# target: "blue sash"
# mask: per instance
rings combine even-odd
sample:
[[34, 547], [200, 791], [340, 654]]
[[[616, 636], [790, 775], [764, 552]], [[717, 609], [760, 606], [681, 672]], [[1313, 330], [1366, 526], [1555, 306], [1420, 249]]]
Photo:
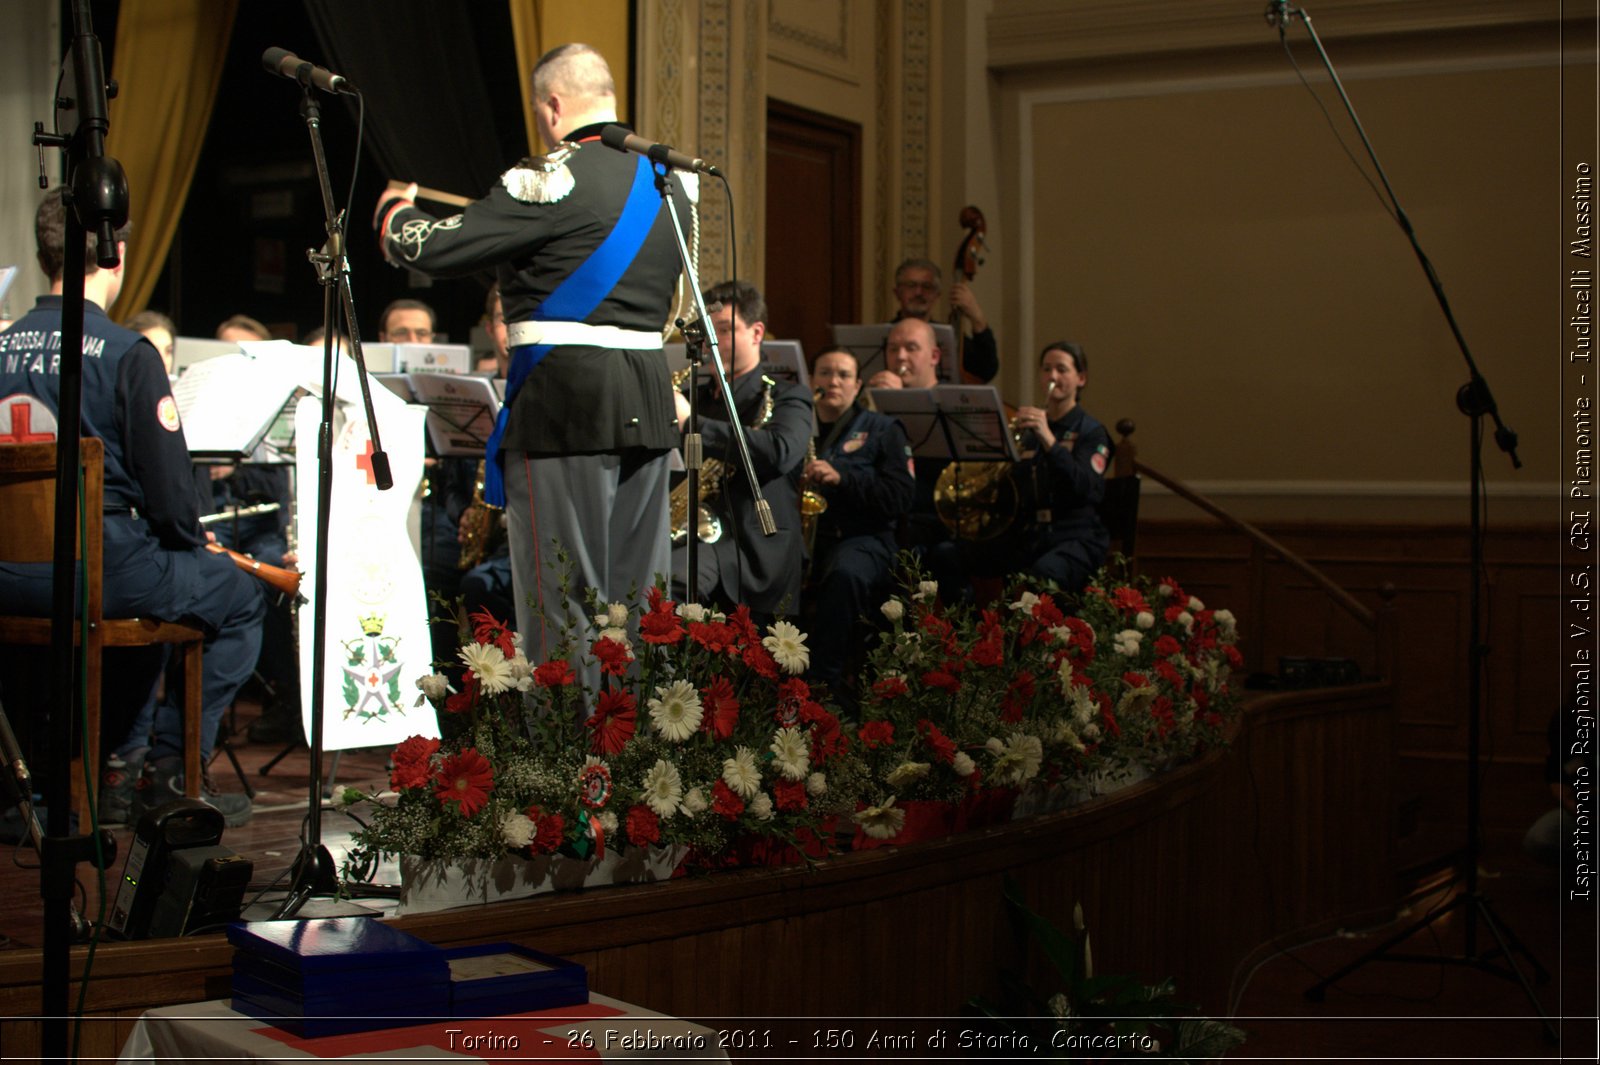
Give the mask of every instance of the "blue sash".
[[[589, 258], [560, 283], [531, 314], [528, 320], [582, 322], [609, 295], [636, 257], [651, 230], [661, 203], [655, 190], [653, 163], [640, 155], [629, 196], [616, 226]], [[494, 429], [486, 445], [484, 500], [493, 507], [504, 507], [503, 455], [500, 448], [514, 398], [531, 372], [555, 345], [538, 343], [512, 346], [505, 398]]]

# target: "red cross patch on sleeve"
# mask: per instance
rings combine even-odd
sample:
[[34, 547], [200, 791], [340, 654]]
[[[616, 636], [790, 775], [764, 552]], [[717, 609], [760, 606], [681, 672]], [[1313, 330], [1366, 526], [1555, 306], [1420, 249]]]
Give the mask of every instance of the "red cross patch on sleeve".
[[170, 432], [180, 431], [181, 423], [177, 406], [175, 399], [169, 394], [161, 398], [157, 407], [157, 417], [160, 424], [164, 429]]

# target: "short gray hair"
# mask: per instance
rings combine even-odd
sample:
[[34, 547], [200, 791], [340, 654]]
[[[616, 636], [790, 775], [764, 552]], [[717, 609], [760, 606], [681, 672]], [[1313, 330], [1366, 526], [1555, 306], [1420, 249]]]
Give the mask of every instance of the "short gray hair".
[[534, 100], [542, 100], [555, 91], [584, 99], [615, 98], [615, 83], [605, 58], [593, 47], [580, 43], [568, 43], [552, 49], [541, 56], [530, 74]]

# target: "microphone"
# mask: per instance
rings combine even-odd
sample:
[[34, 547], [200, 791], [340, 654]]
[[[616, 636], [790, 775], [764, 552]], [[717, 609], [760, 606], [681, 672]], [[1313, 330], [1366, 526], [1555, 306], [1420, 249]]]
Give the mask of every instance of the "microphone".
[[272, 47], [265, 50], [262, 56], [262, 65], [267, 72], [293, 80], [308, 88], [314, 87], [331, 94], [359, 95], [358, 90], [344, 77], [302, 59], [283, 48]]
[[707, 174], [716, 177], [722, 177], [722, 172], [702, 159], [689, 157], [664, 144], [650, 142], [644, 138], [630, 132], [623, 126], [612, 124], [601, 129], [602, 144], [622, 152], [635, 152], [670, 168]]
[[1288, 8], [1287, 0], [1269, 0], [1264, 13], [1264, 18], [1267, 24], [1282, 30], [1290, 23], [1297, 12]]

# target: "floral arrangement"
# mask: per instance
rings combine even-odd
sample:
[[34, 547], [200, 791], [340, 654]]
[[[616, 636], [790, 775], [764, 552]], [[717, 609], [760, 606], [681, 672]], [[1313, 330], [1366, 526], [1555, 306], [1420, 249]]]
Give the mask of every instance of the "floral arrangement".
[[[1207, 609], [1173, 580], [1110, 581], [1102, 580], [1070, 600], [1052, 589], [1013, 588], [993, 607], [948, 609], [933, 582], [915, 580], [880, 607], [887, 626], [860, 674], [860, 722], [847, 724], [802, 677], [810, 663], [805, 634], [785, 620], [759, 630], [744, 607], [727, 614], [650, 589], [639, 606], [594, 603], [584, 632], [565, 631], [548, 660], [531, 663], [518, 636], [484, 612], [462, 619], [459, 680], [438, 672], [417, 680], [423, 697], [439, 711], [445, 740], [410, 738], [395, 748], [389, 791], [375, 794], [344, 788], [340, 804], [371, 803], [373, 812], [356, 839], [363, 849], [434, 860], [558, 854], [583, 859], [626, 847], [678, 846], [704, 867], [820, 855], [853, 839], [857, 846], [914, 839], [906, 818], [920, 810], [1008, 812], [1019, 793], [1051, 793], [1135, 763], [1159, 771], [1221, 742], [1238, 705], [1227, 679], [1241, 663], [1233, 615]], [[592, 690], [571, 664], [575, 660], [600, 679]], [[937, 830], [959, 828], [961, 817], [944, 816]]]

